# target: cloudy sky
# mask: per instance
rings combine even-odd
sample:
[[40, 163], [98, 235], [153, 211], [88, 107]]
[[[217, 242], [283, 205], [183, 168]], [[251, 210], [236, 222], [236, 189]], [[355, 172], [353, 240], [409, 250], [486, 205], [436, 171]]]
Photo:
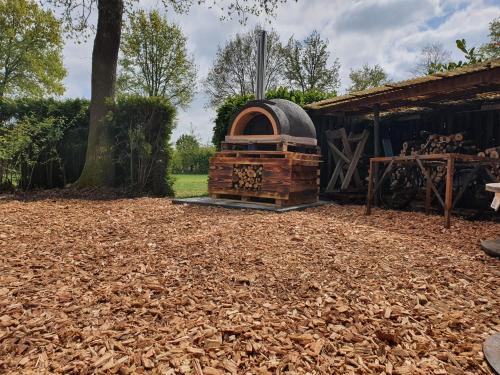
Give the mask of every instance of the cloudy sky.
[[[290, 1], [279, 7], [275, 19], [250, 18], [246, 25], [241, 25], [238, 20], [220, 21], [220, 10], [201, 5], [194, 5], [188, 15], [179, 15], [165, 9], [160, 0], [139, 0], [139, 6], [145, 9], [157, 8], [167, 12], [169, 18], [181, 26], [189, 40], [188, 47], [195, 58], [201, 80], [206, 74], [214, 59], [218, 46], [238, 32], [246, 31], [258, 23], [277, 30], [284, 42], [292, 35], [301, 40], [316, 28], [322, 36], [330, 41], [329, 47], [332, 59], [339, 58], [341, 65], [342, 94], [350, 84], [348, 75], [351, 68], [357, 68], [365, 63], [382, 65], [392, 79], [396, 81], [411, 77], [413, 67], [418, 60], [420, 49], [428, 43], [440, 42], [452, 52], [452, 58], [461, 58], [455, 47], [455, 39], [465, 38], [470, 46], [483, 44], [488, 38], [488, 23], [494, 18], [500, 16], [500, 0], [306, 0]], [[64, 52], [64, 60], [69, 73], [66, 79], [67, 97], [90, 97], [91, 40], [79, 45], [68, 40]], [[180, 111], [173, 139], [192, 130], [204, 142], [210, 142], [214, 111], [206, 107], [207, 99], [200, 84], [198, 92], [191, 106], [186, 111]]]

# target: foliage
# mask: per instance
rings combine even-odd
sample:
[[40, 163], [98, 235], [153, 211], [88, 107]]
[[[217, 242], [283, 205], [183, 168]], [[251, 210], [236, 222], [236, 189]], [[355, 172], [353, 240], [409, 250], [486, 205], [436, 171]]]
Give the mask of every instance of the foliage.
[[[243, 34], [238, 34], [223, 46], [219, 46], [215, 60], [204, 82], [205, 90], [210, 99], [210, 105], [215, 107], [222, 104], [225, 98], [236, 95], [247, 95], [255, 93], [256, 83], [256, 67], [258, 38], [261, 30], [260, 26], [256, 26], [253, 30]], [[265, 90], [276, 88], [282, 80], [282, 71], [283, 65], [281, 55], [282, 46], [279, 40], [279, 36], [275, 31], [267, 32], [265, 84]]]
[[15, 126], [3, 128], [0, 134], [0, 177], [3, 182], [3, 187], [8, 186], [13, 186], [16, 180], [20, 181], [20, 185], [26, 188], [31, 188], [33, 175], [36, 167], [42, 165], [46, 165], [54, 162], [60, 164], [60, 160], [57, 150], [57, 145], [63, 136], [62, 124], [55, 119], [50, 117], [41, 122], [31, 117], [23, 117]]
[[200, 144], [197, 138], [192, 134], [182, 134], [176, 142], [176, 150], [180, 151], [185, 150], [195, 149], [200, 147]]
[[413, 71], [416, 76], [420, 76], [427, 75], [430, 70], [432, 66], [435, 66], [439, 64], [444, 64], [449, 60], [451, 56], [451, 52], [445, 48], [441, 43], [434, 43], [425, 45], [422, 49], [420, 59], [416, 65]]
[[[63, 101], [19, 99], [0, 101], [0, 183], [3, 187], [16, 186], [25, 189], [36, 187], [45, 188], [62, 187], [77, 180], [83, 168], [88, 137], [89, 121], [89, 102], [84, 100], [67, 100]], [[149, 193], [157, 195], [173, 195], [172, 180], [170, 173], [172, 149], [169, 143], [175, 111], [166, 99], [154, 97], [148, 98], [127, 97], [119, 99], [112, 112], [107, 115], [105, 121], [115, 141], [112, 149], [114, 174], [113, 186], [126, 188], [136, 193]]]
[[468, 48], [467, 47], [465, 39], [456, 40], [456, 45], [458, 49], [464, 53], [465, 60], [460, 60], [457, 62], [452, 61], [445, 64], [440, 63], [436, 64], [431, 64], [429, 70], [428, 74], [432, 74], [438, 72], [446, 71], [450, 71], [467, 65], [481, 62], [482, 58], [480, 54], [476, 49], [476, 47]]
[[231, 120], [235, 113], [249, 101], [254, 99], [254, 95], [237, 95], [228, 97], [216, 110], [216, 114], [215, 123], [213, 130], [212, 142], [216, 147], [220, 147], [220, 144], [224, 139], [227, 133]]
[[208, 183], [206, 174], [174, 174], [174, 186], [175, 196], [179, 198], [183, 198], [201, 196], [206, 196], [208, 193]]
[[210, 146], [201, 146], [199, 142], [194, 135], [188, 134], [184, 134], [177, 140], [173, 160], [173, 173], [183, 174], [187, 173], [192, 174], [204, 174], [208, 173], [209, 165], [209, 158], [213, 156], [215, 152], [215, 148]]
[[61, 26], [51, 12], [42, 10], [34, 0], [0, 0], [0, 98], [26, 95], [40, 97], [50, 94], [61, 94], [65, 91], [62, 81], [66, 74], [62, 60], [63, 41], [61, 37]]
[[335, 97], [337, 93], [333, 92], [324, 92], [317, 90], [309, 90], [304, 92], [300, 90], [291, 90], [287, 88], [283, 87], [276, 88], [278, 89], [271, 90], [266, 93], [266, 99], [285, 99], [293, 102], [301, 106], [303, 106], [319, 101]]
[[121, 50], [122, 56], [120, 60], [121, 70], [117, 83], [119, 92], [151, 96], [161, 96], [171, 101], [174, 105], [186, 106], [191, 102], [196, 84], [196, 69], [192, 57], [188, 56], [186, 45], [187, 40], [179, 26], [173, 24], [169, 24], [166, 18], [161, 16], [157, 10], [147, 13], [142, 10], [132, 14], [122, 36]]
[[[248, 101], [254, 99], [254, 95], [236, 95], [226, 99], [222, 105], [217, 108], [215, 122], [213, 132], [212, 142], [216, 147], [220, 147], [220, 144], [224, 139], [227, 134], [231, 121], [236, 112], [242, 108]], [[311, 90], [304, 92], [300, 90], [290, 90], [287, 88], [281, 87], [274, 90], [271, 90], [266, 93], [266, 99], [284, 99], [289, 100], [302, 106], [315, 102], [337, 96], [335, 92], [326, 93], [316, 90]]]
[[172, 148], [170, 144], [170, 138], [174, 125], [175, 109], [165, 98], [157, 97], [148, 98], [136, 96], [129, 97], [119, 97], [113, 111], [109, 113], [106, 119], [107, 124], [110, 128], [114, 140], [113, 145], [113, 157], [115, 172], [115, 186], [130, 187], [134, 192], [149, 193], [160, 196], [173, 195], [173, 183], [171, 171]]
[[377, 64], [372, 67], [365, 63], [360, 69], [355, 70], [351, 69], [349, 76], [352, 82], [351, 86], [347, 91], [352, 92], [362, 91], [371, 88], [377, 87], [382, 85], [388, 82], [388, 75], [381, 66]]
[[484, 45], [480, 49], [480, 54], [484, 60], [491, 59], [500, 58], [500, 16], [490, 22], [489, 27], [489, 35], [490, 41]]
[[0, 182], [4, 187], [15, 186], [26, 189], [35, 187], [50, 188], [64, 185], [74, 181], [79, 177], [83, 166], [87, 141], [89, 114], [88, 109], [89, 101], [76, 99], [61, 101], [50, 99], [46, 100], [26, 99], [9, 100], [5, 99], [0, 102], [0, 131], [2, 138], [0, 146], [1, 162]]
[[[96, 5], [98, 10], [97, 27], [92, 57], [92, 88], [89, 131], [89, 140], [85, 165], [77, 185], [81, 187], [90, 186], [106, 186], [110, 184], [113, 171], [111, 149], [104, 119], [108, 110], [107, 101], [112, 101], [115, 97], [116, 75], [122, 25], [123, 12], [129, 11], [133, 0], [108, 0], [104, 1], [90, 0], [40, 0], [46, 4], [57, 7], [62, 11], [64, 20], [68, 30], [79, 31], [86, 28], [92, 10]], [[272, 14], [279, 3], [284, 3], [288, 0], [234, 0], [229, 2], [223, 1], [219, 2], [221, 9], [230, 16], [235, 12], [244, 22], [248, 13], [257, 14], [264, 12], [268, 15]], [[205, 4], [206, 0], [163, 0], [164, 5], [172, 5], [177, 10], [187, 10], [193, 2]], [[208, 1], [213, 6], [215, 0]]]
[[489, 28], [489, 35], [490, 41], [479, 48], [474, 47], [468, 48], [465, 39], [456, 40], [456, 46], [464, 55], [464, 59], [457, 62], [451, 61], [446, 62], [450, 56], [449, 51], [444, 50], [441, 44], [432, 45], [421, 51], [424, 59], [417, 67], [416, 71], [421, 74], [432, 74], [437, 72], [448, 71], [468, 65], [478, 63], [485, 60], [491, 59], [500, 58], [500, 16], [490, 21]]
[[284, 74], [291, 88], [297, 90], [304, 92], [312, 90], [327, 92], [332, 92], [338, 89], [340, 85], [339, 71], [340, 64], [337, 58], [330, 67], [328, 64], [330, 53], [328, 50], [329, 41], [321, 39], [320, 33], [314, 31], [301, 42], [291, 37], [287, 45], [283, 48], [284, 68]]
[[[244, 24], [248, 19], [249, 15], [258, 16], [264, 14], [268, 16], [274, 16], [278, 5], [286, 3], [289, 0], [247, 0], [243, 1], [239, 0], [226, 1], [218, 0], [161, 0], [161, 2], [166, 8], [171, 7], [175, 12], [182, 13], [187, 13], [193, 4], [208, 4], [208, 7], [213, 7], [220, 3], [219, 7], [222, 13], [221, 19], [232, 18], [236, 15], [240, 22]], [[93, 29], [90, 21], [92, 12], [98, 3], [98, 0], [40, 0], [42, 4], [56, 7], [62, 12], [61, 17], [65, 27], [65, 31], [70, 35], [77, 38], [88, 37], [88, 31]], [[128, 11], [139, 0], [123, 0]], [[298, 0], [290, 0], [295, 2]]]

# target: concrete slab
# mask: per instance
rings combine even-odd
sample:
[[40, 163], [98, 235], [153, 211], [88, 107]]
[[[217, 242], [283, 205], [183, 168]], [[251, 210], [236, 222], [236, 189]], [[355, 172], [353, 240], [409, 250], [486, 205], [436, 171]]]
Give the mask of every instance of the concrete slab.
[[195, 197], [191, 198], [175, 199], [171, 200], [175, 204], [188, 204], [206, 206], [215, 206], [234, 209], [247, 209], [267, 211], [282, 213], [285, 212], [302, 210], [313, 207], [316, 207], [332, 203], [333, 202], [321, 201], [308, 204], [304, 204], [292, 206], [280, 207], [269, 204], [265, 204], [257, 202], [251, 202], [249, 201], [245, 202], [236, 200], [224, 199], [218, 199], [207, 197]]

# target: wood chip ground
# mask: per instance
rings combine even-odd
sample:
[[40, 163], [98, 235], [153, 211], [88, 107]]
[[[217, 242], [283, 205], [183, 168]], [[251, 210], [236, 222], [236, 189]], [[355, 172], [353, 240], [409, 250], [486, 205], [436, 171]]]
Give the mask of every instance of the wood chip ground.
[[328, 206], [283, 214], [229, 210], [221, 208], [173, 205], [168, 200], [145, 198], [94, 201], [62, 198], [31, 201], [0, 200], [0, 373], [95, 373], [206, 374], [491, 374], [484, 360], [481, 347], [485, 337], [500, 330], [500, 261], [485, 255], [479, 248], [479, 239], [500, 236], [500, 224], [455, 220], [450, 230], [442, 229], [443, 217], [415, 213], [375, 210], [373, 216], [365, 217], [361, 206]]

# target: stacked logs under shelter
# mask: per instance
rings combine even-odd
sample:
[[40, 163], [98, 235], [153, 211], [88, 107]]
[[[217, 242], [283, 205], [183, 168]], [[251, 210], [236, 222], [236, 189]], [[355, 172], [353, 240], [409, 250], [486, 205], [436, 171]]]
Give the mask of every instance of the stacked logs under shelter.
[[[417, 155], [428, 155], [452, 153], [456, 153], [496, 159], [500, 159], [500, 146], [488, 148], [484, 150], [479, 149], [473, 140], [466, 140], [466, 133], [461, 132], [455, 134], [447, 135], [433, 134], [429, 134], [423, 143], [413, 142], [408, 141], [403, 143], [401, 149], [400, 156]], [[393, 170], [393, 180], [398, 182], [401, 186], [409, 187], [413, 182], [409, 180], [404, 165]], [[445, 177], [447, 168], [443, 165], [439, 165], [431, 171], [430, 176], [434, 183], [439, 184]], [[491, 179], [495, 181], [500, 181], [500, 165], [493, 165], [489, 171], [491, 175]]]
[[299, 106], [292, 102], [281, 99], [251, 101], [235, 114], [227, 135], [221, 145], [221, 150], [210, 159], [208, 188], [211, 198], [222, 198], [273, 204], [279, 206], [286, 206], [311, 203], [318, 201], [319, 185], [319, 173], [320, 153], [317, 145], [315, 128], [307, 113]]

